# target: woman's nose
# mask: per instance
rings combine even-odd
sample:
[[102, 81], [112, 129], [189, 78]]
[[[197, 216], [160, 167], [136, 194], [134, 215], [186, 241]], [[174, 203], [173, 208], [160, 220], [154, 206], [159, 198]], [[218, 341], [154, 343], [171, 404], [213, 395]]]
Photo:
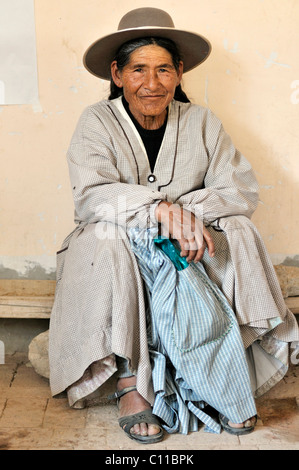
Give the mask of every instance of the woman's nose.
[[155, 90], [159, 85], [159, 81], [158, 74], [155, 72], [157, 71], [148, 71], [146, 75], [145, 74], [144, 87], [150, 90]]

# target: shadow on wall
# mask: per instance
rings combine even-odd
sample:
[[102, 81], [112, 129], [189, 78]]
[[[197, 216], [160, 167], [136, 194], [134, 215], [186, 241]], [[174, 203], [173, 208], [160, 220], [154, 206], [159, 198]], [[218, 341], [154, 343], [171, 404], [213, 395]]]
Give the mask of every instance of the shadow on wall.
[[9, 268], [0, 263], [0, 279], [21, 279], [42, 280], [55, 280], [56, 276], [56, 270], [53, 268], [51, 269], [43, 267], [40, 263], [34, 263], [32, 261], [25, 263], [25, 268], [19, 271], [15, 269]]

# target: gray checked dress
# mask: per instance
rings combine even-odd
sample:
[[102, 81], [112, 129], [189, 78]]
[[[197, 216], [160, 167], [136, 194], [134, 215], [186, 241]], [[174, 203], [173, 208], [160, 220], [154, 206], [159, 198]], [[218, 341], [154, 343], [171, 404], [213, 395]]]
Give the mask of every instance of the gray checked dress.
[[250, 164], [234, 146], [218, 118], [209, 110], [201, 106], [173, 101], [169, 109], [167, 126], [153, 174], [142, 142], [120, 99], [109, 101], [102, 101], [90, 106], [83, 112], [73, 136], [67, 155], [75, 209], [75, 229], [65, 240], [57, 256], [57, 286], [50, 324], [49, 358], [50, 362], [50, 383], [53, 396], [67, 390], [70, 406], [82, 407], [94, 402], [98, 391], [105, 382], [117, 374], [117, 356], [127, 359], [131, 373], [137, 374], [137, 387], [142, 396], [153, 405], [155, 400], [147, 338], [147, 309], [144, 284], [128, 235], [131, 229], [157, 226], [153, 211], [159, 202], [165, 200], [178, 204], [202, 217], [215, 242], [216, 252], [214, 259], [205, 253], [202, 263], [211, 281], [219, 287], [235, 313], [248, 360], [252, 389], [256, 397], [263, 394], [284, 376], [288, 368], [290, 342], [299, 340], [299, 331], [295, 317], [286, 307], [275, 272], [260, 235], [250, 219], [258, 204], [258, 186]]

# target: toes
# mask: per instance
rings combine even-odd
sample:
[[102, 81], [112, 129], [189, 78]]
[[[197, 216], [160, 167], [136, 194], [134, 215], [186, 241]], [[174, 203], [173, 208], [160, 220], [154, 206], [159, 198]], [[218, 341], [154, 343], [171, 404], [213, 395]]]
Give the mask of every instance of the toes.
[[140, 426], [139, 424], [135, 424], [131, 429], [130, 432], [134, 434], [140, 435], [141, 433]]
[[234, 423], [233, 423], [230, 421], [228, 422], [229, 426], [237, 429], [240, 428], [249, 428], [255, 425], [256, 421], [256, 419], [255, 418], [251, 418], [242, 423], [238, 423], [240, 424]]
[[159, 433], [161, 429], [158, 425], [153, 424], [148, 426], [148, 435], [154, 435]]
[[230, 427], [235, 428], [237, 429], [242, 428], [244, 427], [243, 423], [234, 423], [230, 421], [229, 420], [228, 424]]
[[147, 436], [148, 434], [148, 427], [146, 423], [140, 423], [140, 434], [143, 436]]
[[248, 428], [254, 426], [256, 423], [256, 419], [255, 417], [250, 419], [249, 419], [245, 421], [244, 426], [246, 428]]
[[152, 435], [158, 434], [160, 431], [160, 427], [157, 425], [151, 425], [153, 424], [148, 425], [145, 423], [135, 424], [131, 429], [131, 433], [143, 436]]

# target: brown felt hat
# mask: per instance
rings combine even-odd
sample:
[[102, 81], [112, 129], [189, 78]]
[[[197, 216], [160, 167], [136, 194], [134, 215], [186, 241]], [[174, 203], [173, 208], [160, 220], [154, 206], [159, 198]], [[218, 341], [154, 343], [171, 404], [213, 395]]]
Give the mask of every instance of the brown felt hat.
[[168, 13], [160, 9], [147, 7], [135, 9], [127, 13], [120, 21], [117, 32], [104, 36], [93, 43], [87, 50], [84, 55], [83, 61], [84, 65], [89, 72], [98, 77], [103, 79], [110, 80], [110, 67], [119, 48], [128, 41], [135, 39], [146, 37], [160, 37], [170, 39], [175, 42], [181, 54], [184, 65], [184, 73], [194, 68], [207, 59], [211, 50], [211, 46], [208, 40], [202, 36], [196, 33], [176, 29], [172, 19]]

